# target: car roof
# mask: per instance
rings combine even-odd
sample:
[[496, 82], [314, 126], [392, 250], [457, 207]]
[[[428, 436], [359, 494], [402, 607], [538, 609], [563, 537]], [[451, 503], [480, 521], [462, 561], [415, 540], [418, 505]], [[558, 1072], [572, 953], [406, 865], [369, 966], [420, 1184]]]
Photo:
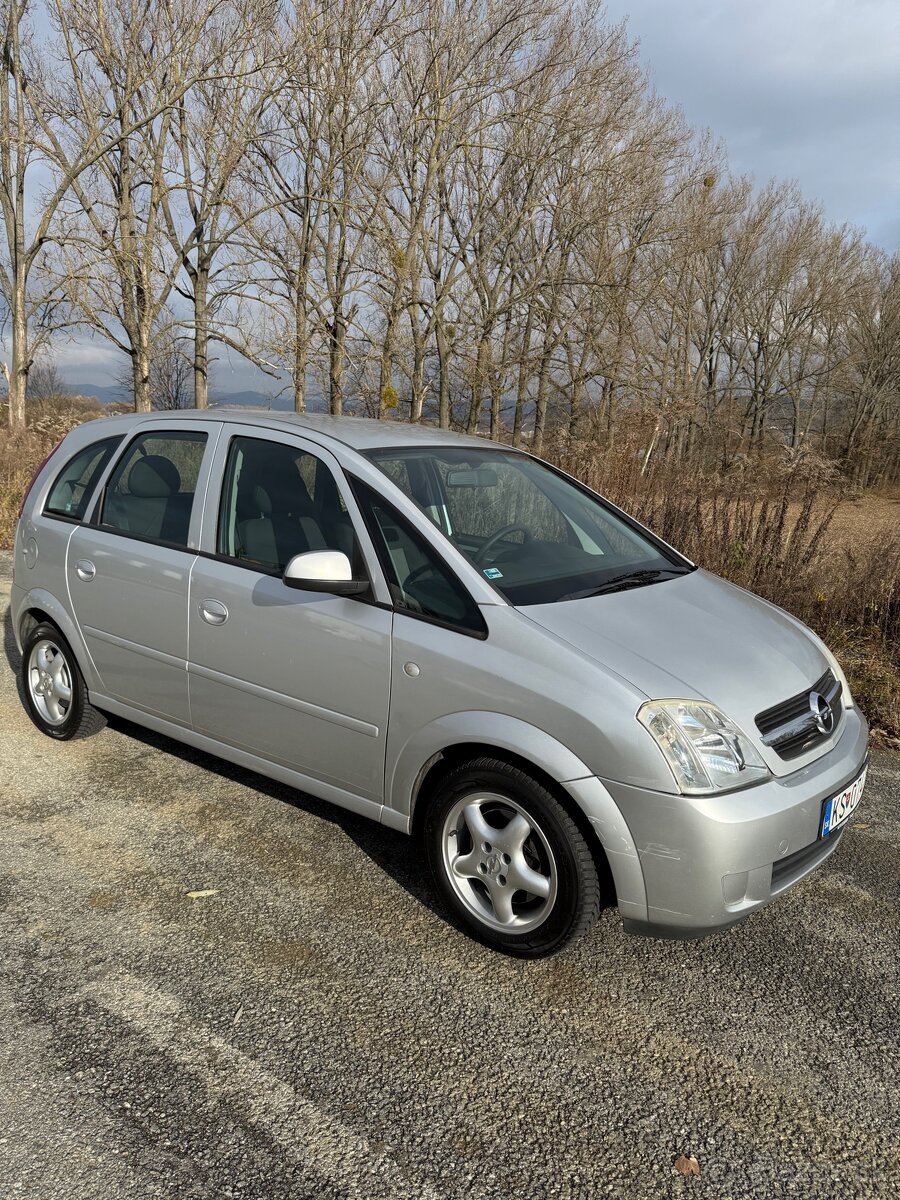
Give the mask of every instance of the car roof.
[[379, 449], [411, 447], [418, 445], [496, 445], [483, 438], [456, 433], [431, 426], [410, 424], [400, 421], [338, 416], [316, 413], [275, 412], [236, 408], [215, 408], [202, 410], [192, 409], [131, 413], [110, 417], [105, 420], [128, 425], [147, 420], [168, 423], [184, 420], [222, 422], [269, 428], [286, 428], [295, 433], [311, 432], [321, 441], [327, 439], [360, 451]]

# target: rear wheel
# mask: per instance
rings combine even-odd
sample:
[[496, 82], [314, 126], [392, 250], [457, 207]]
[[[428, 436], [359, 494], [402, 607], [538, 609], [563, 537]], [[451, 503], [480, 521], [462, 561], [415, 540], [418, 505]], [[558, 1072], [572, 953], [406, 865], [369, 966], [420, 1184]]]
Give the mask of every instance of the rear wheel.
[[26, 638], [23, 650], [21, 674], [26, 709], [34, 724], [46, 735], [60, 741], [89, 736], [105, 726], [105, 717], [89, 703], [85, 684], [70, 646], [59, 630], [47, 621], [35, 627]]
[[554, 795], [524, 772], [498, 760], [483, 758], [466, 763], [446, 775], [429, 805], [424, 827], [427, 855], [439, 892], [476, 938], [513, 956], [536, 958], [555, 953], [588, 929], [600, 910], [600, 887], [595, 863], [581, 831]]

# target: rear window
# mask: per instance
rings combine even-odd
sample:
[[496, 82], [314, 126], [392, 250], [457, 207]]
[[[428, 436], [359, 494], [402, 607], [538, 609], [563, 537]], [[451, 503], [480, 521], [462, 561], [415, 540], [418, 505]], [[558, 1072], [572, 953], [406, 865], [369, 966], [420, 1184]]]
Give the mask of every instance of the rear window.
[[167, 431], [140, 434], [125, 451], [113, 470], [106, 487], [100, 524], [104, 528], [141, 538], [186, 547], [197, 483], [207, 440], [207, 433], [189, 430]]
[[45, 513], [78, 521], [83, 520], [95, 484], [122, 438], [112, 437], [93, 443], [70, 459], [55, 479], [44, 508]]

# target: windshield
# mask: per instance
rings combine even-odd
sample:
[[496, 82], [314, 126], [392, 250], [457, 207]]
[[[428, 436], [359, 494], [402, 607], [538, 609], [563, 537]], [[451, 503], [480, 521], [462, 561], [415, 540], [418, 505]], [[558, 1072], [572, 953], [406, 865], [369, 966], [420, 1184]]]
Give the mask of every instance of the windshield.
[[633, 525], [584, 489], [535, 459], [517, 452], [485, 447], [428, 447], [370, 451], [369, 458], [392, 480], [514, 605], [548, 603], [657, 582], [692, 569], [687, 561]]

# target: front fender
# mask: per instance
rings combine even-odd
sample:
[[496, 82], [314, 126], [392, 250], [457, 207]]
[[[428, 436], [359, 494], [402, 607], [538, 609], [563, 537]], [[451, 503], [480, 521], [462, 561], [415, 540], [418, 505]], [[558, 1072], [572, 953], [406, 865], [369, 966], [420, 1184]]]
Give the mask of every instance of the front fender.
[[408, 832], [411, 828], [417, 788], [423, 767], [443, 751], [456, 746], [472, 743], [507, 751], [537, 766], [563, 788], [584, 813], [605, 852], [612, 874], [621, 916], [646, 921], [647, 905], [642, 868], [631, 833], [614, 799], [605, 786], [575, 754], [549, 734], [516, 718], [493, 712], [476, 712], [448, 714], [418, 730], [404, 746], [395, 760], [386, 791], [386, 803], [382, 811], [382, 822]]
[[50, 591], [40, 588], [36, 588], [25, 591], [13, 616], [15, 624], [14, 630], [17, 644], [21, 650], [23, 635], [23, 624], [26, 614], [34, 610], [42, 611], [59, 629], [69, 643], [73, 651], [89, 692], [93, 690], [101, 690], [101, 680], [89, 651], [77, 625], [72, 619], [67, 610]]

